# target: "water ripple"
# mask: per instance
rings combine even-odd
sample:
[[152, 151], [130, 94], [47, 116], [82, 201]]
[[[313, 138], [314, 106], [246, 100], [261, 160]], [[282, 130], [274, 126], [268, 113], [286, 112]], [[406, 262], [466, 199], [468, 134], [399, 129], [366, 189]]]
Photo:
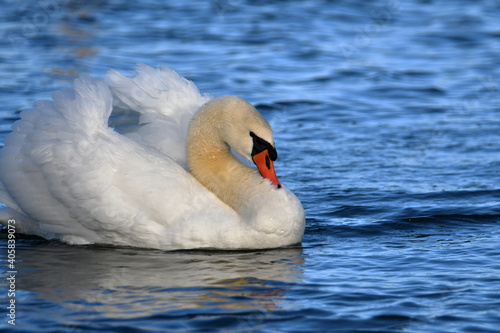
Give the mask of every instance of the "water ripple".
[[[6, 3], [0, 14], [2, 28], [0, 134], [3, 140], [20, 111], [32, 107], [35, 100], [46, 98], [84, 72], [100, 77], [110, 68], [127, 72], [138, 62], [167, 65], [195, 82], [203, 93], [240, 95], [254, 104], [271, 123], [280, 157], [275, 164], [278, 176], [302, 200], [308, 220], [303, 245], [279, 250], [250, 252], [162, 251], [93, 246], [75, 247], [24, 235], [18, 239], [19, 267], [19, 331], [33, 332], [210, 331], [309, 332], [313, 326], [316, 330], [403, 332], [497, 332], [500, 319], [494, 309], [498, 309], [500, 212], [499, 205], [500, 82], [498, 1], [361, 1], [255, 2], [225, 0], [163, 3], [155, 1], [128, 2], [118, 1], [62, 2], [29, 1]], [[0, 231], [2, 249], [6, 249], [6, 231]]]

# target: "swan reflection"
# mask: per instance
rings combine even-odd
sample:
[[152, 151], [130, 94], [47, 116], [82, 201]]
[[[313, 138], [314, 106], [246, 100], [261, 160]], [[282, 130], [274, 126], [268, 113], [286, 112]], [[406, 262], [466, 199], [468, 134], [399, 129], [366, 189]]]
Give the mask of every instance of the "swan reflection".
[[23, 248], [19, 253], [19, 289], [38, 294], [37, 298], [46, 299], [55, 303], [59, 303], [69, 310], [97, 314], [101, 316], [119, 318], [130, 318], [179, 309], [222, 309], [272, 311], [279, 308], [285, 294], [290, 285], [302, 281], [304, 258], [300, 247], [253, 252], [191, 251], [168, 252], [127, 248], [81, 247], [68, 246], [60, 244], [52, 244], [44, 247], [38, 246]]

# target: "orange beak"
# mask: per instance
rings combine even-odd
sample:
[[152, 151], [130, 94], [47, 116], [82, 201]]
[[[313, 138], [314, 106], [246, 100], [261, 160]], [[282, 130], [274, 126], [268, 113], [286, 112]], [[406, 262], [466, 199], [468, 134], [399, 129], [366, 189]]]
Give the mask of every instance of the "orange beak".
[[253, 156], [253, 160], [257, 167], [262, 177], [269, 179], [273, 185], [275, 185], [277, 188], [281, 188], [281, 185], [277, 178], [272, 160], [270, 159], [268, 150], [266, 149], [261, 152]]

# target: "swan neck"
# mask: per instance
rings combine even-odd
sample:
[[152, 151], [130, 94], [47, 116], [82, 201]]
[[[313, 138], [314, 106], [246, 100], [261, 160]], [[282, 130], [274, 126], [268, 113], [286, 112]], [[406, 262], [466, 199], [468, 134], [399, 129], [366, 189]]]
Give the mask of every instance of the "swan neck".
[[242, 213], [251, 198], [252, 188], [259, 185], [261, 177], [256, 169], [246, 166], [241, 162], [232, 154], [229, 146], [222, 137], [222, 129], [223, 113], [218, 109], [209, 107], [201, 109], [192, 121], [190, 127], [187, 140], [187, 150], [188, 166], [193, 176], [204, 186], [216, 195], [224, 202], [231, 207], [238, 213]]

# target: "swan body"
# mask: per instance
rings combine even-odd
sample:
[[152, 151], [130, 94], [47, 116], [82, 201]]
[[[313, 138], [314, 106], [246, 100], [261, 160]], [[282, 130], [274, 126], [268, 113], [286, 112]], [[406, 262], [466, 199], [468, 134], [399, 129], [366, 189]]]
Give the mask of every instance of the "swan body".
[[[95, 243], [165, 249], [169, 250], [198, 248], [243, 249], [273, 248], [299, 243], [302, 239], [305, 223], [304, 211], [298, 198], [277, 180], [272, 162], [277, 157], [270, 126], [252, 105], [238, 97], [230, 96], [215, 98], [200, 94], [195, 85], [168, 68], [155, 69], [140, 64], [133, 79], [111, 70], [102, 80], [83, 76], [75, 80], [73, 88], [54, 92], [52, 101], [38, 101], [35, 109], [23, 111], [20, 120], [14, 123], [0, 154], [0, 201], [7, 206], [0, 210], [0, 221], [15, 220], [16, 231], [75, 244]], [[138, 114], [138, 121], [120, 132], [109, 126], [111, 113]], [[245, 158], [256, 163], [259, 169], [245, 165], [232, 154], [230, 147]]]

